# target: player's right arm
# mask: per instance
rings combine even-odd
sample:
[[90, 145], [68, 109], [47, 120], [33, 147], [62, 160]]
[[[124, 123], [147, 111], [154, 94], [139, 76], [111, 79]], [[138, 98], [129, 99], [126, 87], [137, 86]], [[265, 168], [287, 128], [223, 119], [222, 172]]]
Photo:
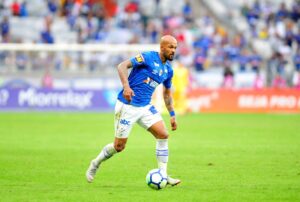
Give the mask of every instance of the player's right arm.
[[124, 61], [118, 65], [118, 72], [121, 82], [123, 86], [123, 95], [126, 100], [130, 102], [132, 98], [133, 95], [134, 97], [134, 93], [132, 89], [130, 88], [128, 80], [128, 69], [132, 67], [132, 64], [130, 60], [126, 60]]

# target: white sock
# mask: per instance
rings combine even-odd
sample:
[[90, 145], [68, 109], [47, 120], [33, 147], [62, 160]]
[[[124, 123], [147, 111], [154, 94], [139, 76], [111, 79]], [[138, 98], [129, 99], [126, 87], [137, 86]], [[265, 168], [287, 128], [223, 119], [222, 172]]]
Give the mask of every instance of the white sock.
[[115, 144], [111, 143], [107, 145], [106, 145], [99, 154], [94, 160], [94, 161], [98, 167], [99, 165], [99, 164], [106, 160], [110, 158], [116, 153], [117, 153], [117, 152], [114, 147], [114, 145]]
[[168, 155], [168, 139], [157, 139], [156, 148], [156, 154], [158, 163], [158, 167], [164, 171], [166, 174], [167, 172]]

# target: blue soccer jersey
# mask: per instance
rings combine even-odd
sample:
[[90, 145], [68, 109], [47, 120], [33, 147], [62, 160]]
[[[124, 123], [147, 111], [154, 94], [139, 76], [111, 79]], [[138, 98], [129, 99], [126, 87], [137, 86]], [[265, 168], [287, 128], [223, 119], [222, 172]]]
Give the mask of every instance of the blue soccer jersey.
[[154, 91], [157, 86], [162, 83], [167, 88], [171, 88], [171, 82], [173, 75], [173, 70], [168, 60], [164, 65], [159, 57], [159, 53], [155, 51], [147, 51], [149, 52], [144, 52], [131, 59], [132, 67], [133, 67], [128, 79], [130, 87], [134, 92], [135, 96], [132, 96], [131, 102], [128, 102], [123, 96], [123, 90], [119, 93], [118, 98], [121, 102], [126, 104], [130, 104], [134, 106], [146, 106], [151, 102], [151, 98]]

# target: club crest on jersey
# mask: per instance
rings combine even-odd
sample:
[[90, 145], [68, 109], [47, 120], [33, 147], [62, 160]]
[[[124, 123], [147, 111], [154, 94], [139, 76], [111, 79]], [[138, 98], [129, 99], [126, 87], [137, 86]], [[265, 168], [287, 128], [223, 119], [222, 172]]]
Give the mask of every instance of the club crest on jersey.
[[141, 54], [140, 54], [135, 57], [135, 58], [138, 63], [142, 63], [144, 60]]
[[149, 85], [154, 88], [155, 88], [160, 84], [158, 83], [149, 77], [146, 78], [148, 79], [143, 80], [143, 82]]
[[163, 74], [163, 70], [161, 69], [159, 72], [159, 76], [161, 76]]

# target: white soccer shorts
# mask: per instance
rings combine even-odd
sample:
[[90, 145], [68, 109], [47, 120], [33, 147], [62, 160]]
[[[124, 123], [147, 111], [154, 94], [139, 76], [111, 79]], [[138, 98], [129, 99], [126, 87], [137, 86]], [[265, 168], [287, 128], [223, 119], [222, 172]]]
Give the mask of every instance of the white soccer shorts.
[[117, 102], [115, 106], [115, 137], [120, 138], [128, 138], [129, 135], [133, 125], [137, 123], [144, 128], [147, 129], [153, 125], [154, 124], [162, 120], [162, 118], [160, 114], [153, 105], [149, 105], [142, 107], [136, 107], [131, 105], [125, 104], [117, 100]]

